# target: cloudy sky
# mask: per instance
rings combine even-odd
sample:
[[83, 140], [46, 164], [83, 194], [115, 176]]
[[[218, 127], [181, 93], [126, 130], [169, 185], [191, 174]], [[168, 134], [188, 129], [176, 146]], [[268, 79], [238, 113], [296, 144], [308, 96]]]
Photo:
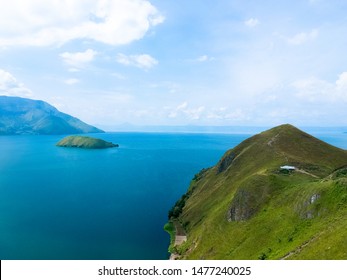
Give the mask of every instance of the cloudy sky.
[[268, 0], [213, 0], [49, 0], [8, 1], [0, 0], [0, 94], [25, 97], [47, 101], [62, 111], [73, 115], [89, 123], [103, 127], [127, 123], [142, 125], [276, 125], [282, 123], [331, 126], [347, 124], [347, 2], [339, 0], [294, 0], [290, 1]]

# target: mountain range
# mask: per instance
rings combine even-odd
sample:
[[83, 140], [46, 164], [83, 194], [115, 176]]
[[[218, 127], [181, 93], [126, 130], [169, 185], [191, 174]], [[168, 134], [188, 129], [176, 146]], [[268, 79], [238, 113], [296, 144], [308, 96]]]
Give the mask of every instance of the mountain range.
[[180, 244], [171, 243], [170, 250], [178, 259], [347, 259], [347, 151], [330, 145], [288, 124], [276, 127], [250, 137], [234, 148], [226, 152], [215, 166], [204, 169], [194, 177], [187, 192], [179, 199], [169, 212], [170, 223], [165, 227], [174, 231], [180, 230], [180, 235], [184, 235], [187, 241]]
[[87, 124], [76, 118], [61, 112], [51, 105], [43, 101], [17, 97], [4, 96], [0, 96], [0, 135], [34, 134], [62, 134], [97, 133], [103, 132], [103, 131], [93, 126]]

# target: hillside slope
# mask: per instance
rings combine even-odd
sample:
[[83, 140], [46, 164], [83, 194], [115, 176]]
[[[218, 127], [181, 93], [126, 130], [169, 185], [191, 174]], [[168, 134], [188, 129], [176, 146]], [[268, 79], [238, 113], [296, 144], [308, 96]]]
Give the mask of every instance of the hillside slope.
[[67, 114], [61, 112], [46, 102], [24, 98], [4, 96], [0, 96], [0, 135], [31, 134], [62, 134], [85, 133], [98, 133], [103, 131], [95, 127], [89, 125]]
[[[188, 241], [174, 249], [182, 259], [347, 259], [347, 152], [323, 142], [304, 132], [290, 125], [282, 125], [256, 135], [246, 140], [226, 153], [215, 167], [205, 169], [194, 177], [189, 189], [169, 212], [169, 218], [180, 222], [186, 230]], [[295, 167], [295, 170], [280, 169], [285, 165]]]

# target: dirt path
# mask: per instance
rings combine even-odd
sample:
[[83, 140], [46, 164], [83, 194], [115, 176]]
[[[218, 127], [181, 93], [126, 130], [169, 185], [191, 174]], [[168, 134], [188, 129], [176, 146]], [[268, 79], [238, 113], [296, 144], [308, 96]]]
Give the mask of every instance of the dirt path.
[[[187, 239], [186, 233], [182, 226], [180, 222], [176, 220], [174, 220], [173, 223], [175, 227], [175, 239], [174, 246], [178, 246], [184, 243]], [[174, 253], [170, 255], [170, 260], [174, 260], [180, 257], [180, 255], [175, 253]]]
[[175, 220], [173, 223], [175, 227], [175, 241], [174, 246], [179, 245], [180, 245], [187, 240], [187, 238], [186, 233], [184, 229], [179, 221]]
[[319, 179], [319, 177], [313, 174], [301, 169], [295, 169], [295, 171], [300, 173], [308, 175], [315, 178]]
[[301, 252], [303, 248], [304, 248], [312, 242], [316, 240], [321, 234], [318, 235], [313, 237], [309, 240], [305, 242], [294, 250], [288, 253], [279, 260], [285, 260], [292, 256], [293, 255]]
[[174, 246], [180, 245], [186, 241], [187, 239], [187, 237], [186, 236], [176, 235], [175, 237], [175, 241]]

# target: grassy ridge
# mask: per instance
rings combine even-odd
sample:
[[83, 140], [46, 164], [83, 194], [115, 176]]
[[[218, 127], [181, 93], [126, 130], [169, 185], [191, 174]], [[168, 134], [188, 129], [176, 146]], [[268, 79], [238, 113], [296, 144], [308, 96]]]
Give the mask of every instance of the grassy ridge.
[[[200, 174], [199, 180], [193, 180], [186, 196], [181, 212], [178, 217], [187, 231], [188, 239], [181, 249], [182, 258], [189, 259], [279, 259], [283, 258], [296, 259], [347, 259], [347, 218], [347, 179], [346, 172], [347, 155], [345, 151], [327, 144], [289, 125], [283, 125], [254, 136], [227, 152], [216, 166]], [[280, 170], [281, 165], [294, 165], [298, 171], [285, 173]]]

